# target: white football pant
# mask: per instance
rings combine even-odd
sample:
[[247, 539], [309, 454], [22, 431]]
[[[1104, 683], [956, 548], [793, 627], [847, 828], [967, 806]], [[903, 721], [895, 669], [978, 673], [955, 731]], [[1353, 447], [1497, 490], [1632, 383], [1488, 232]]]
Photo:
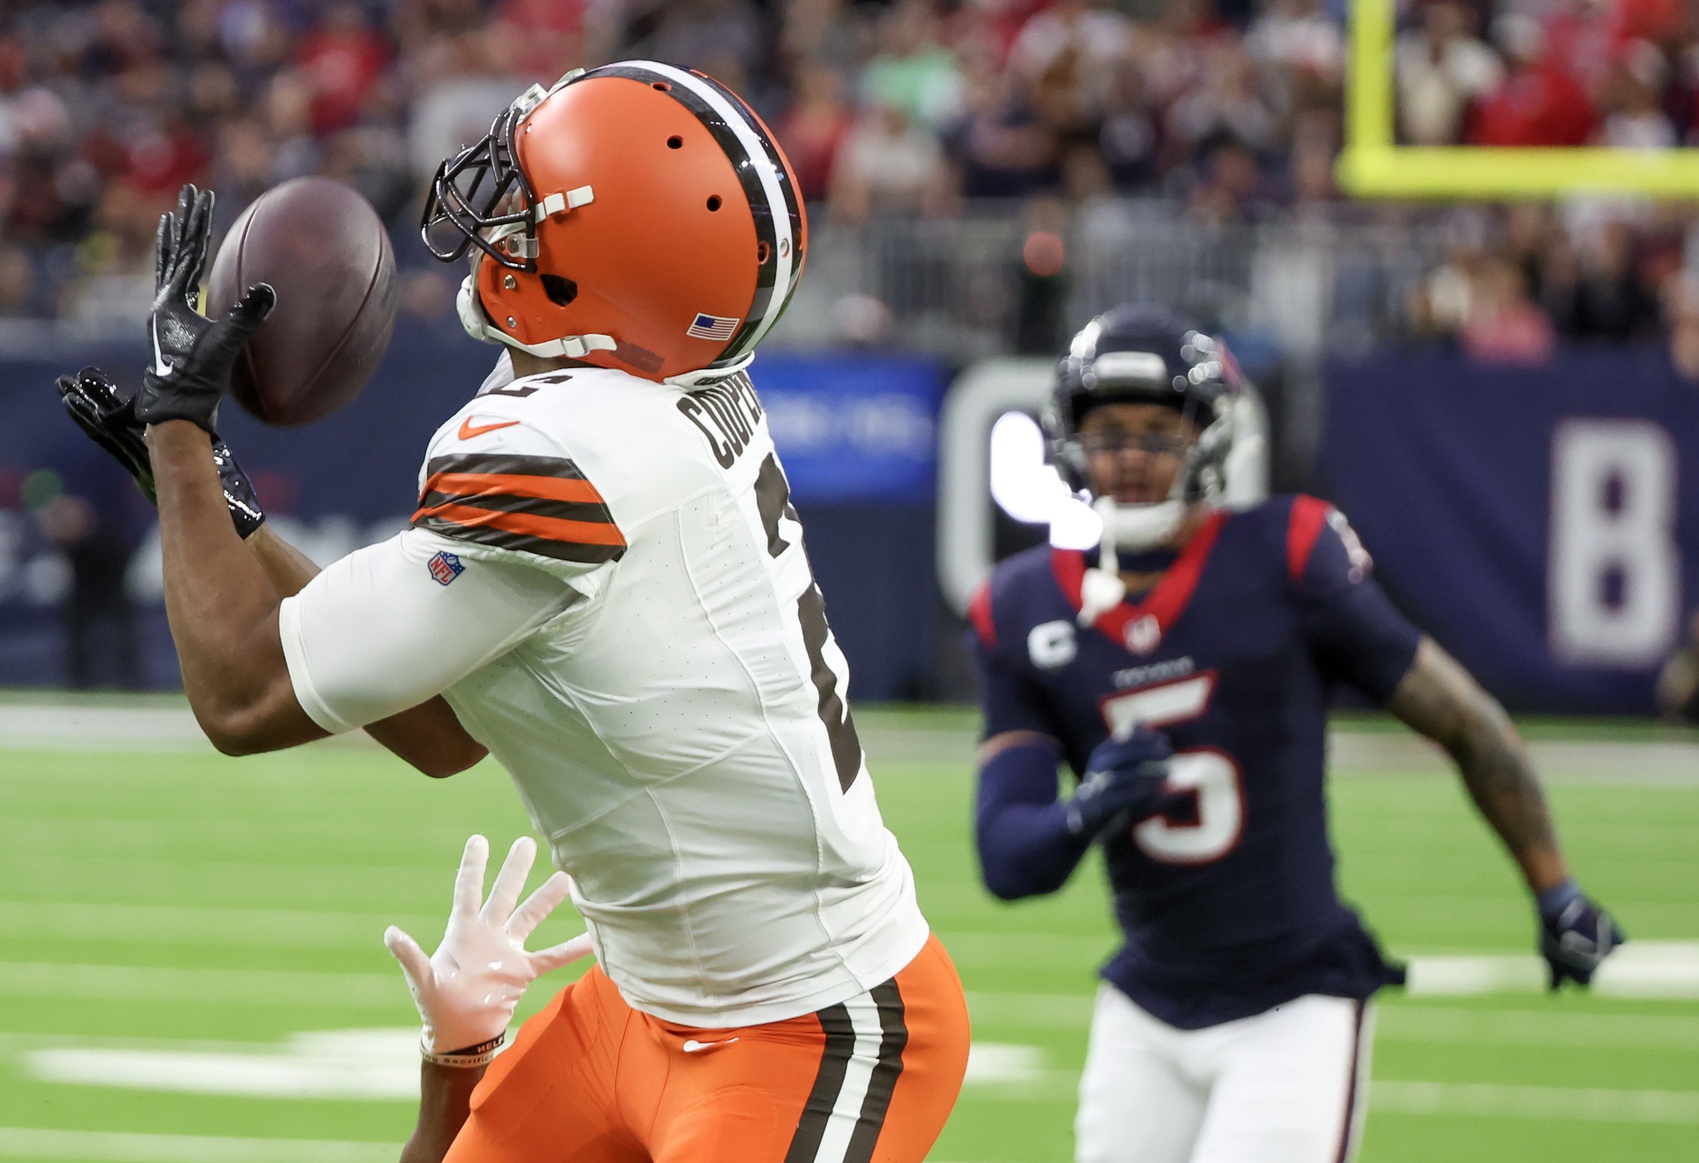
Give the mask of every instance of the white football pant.
[[1197, 1030], [1181, 1030], [1160, 1022], [1106, 982], [1098, 991], [1075, 1126], [1077, 1163], [1347, 1163], [1354, 1154], [1366, 1100], [1373, 1007], [1353, 1000], [1315, 995], [1305, 996], [1255, 1016]]

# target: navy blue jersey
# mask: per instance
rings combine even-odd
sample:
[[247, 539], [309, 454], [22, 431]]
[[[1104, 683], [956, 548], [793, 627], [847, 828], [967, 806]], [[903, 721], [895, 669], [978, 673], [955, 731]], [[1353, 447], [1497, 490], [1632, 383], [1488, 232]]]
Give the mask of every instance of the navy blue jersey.
[[1111, 730], [1140, 722], [1167, 734], [1175, 750], [1169, 783], [1191, 793], [1169, 812], [1103, 839], [1123, 945], [1103, 975], [1154, 1016], [1179, 1027], [1196, 1028], [1245, 1017], [1307, 993], [1363, 998], [1393, 978], [1369, 934], [1336, 894], [1323, 788], [1327, 713], [1332, 687], [1348, 683], [1378, 704], [1387, 701], [1413, 661], [1419, 636], [1368, 576], [1369, 560], [1341, 515], [1325, 502], [1302, 496], [1276, 498], [1248, 511], [1211, 513], [1148, 593], [1079, 626], [1081, 585], [1094, 556], [1042, 546], [1003, 561], [971, 607], [972, 637], [981, 672], [986, 736], [1030, 730], [1055, 738], [1076, 775]]

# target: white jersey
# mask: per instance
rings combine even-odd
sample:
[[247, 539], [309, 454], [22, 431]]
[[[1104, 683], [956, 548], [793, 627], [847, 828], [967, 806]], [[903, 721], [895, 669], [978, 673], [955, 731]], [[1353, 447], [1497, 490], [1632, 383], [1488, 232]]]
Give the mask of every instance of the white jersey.
[[602, 967], [634, 1008], [683, 1024], [720, 1027], [781, 1020], [834, 1004], [891, 977], [917, 954], [928, 937], [906, 861], [882, 822], [846, 702], [847, 664], [830, 633], [760, 404], [745, 376], [692, 393], [611, 370], [573, 368], [512, 381], [505, 356], [481, 393], [437, 432], [429, 447], [413, 529], [334, 564], [282, 608], [279, 629], [300, 704], [326, 730], [344, 731], [443, 693], [467, 730], [504, 763], [589, 923]]

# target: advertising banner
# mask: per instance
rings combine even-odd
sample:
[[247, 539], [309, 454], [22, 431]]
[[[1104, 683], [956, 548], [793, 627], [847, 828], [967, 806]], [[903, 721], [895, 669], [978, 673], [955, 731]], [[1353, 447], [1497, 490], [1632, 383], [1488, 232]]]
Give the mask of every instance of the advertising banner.
[[[63, 415], [52, 385], [56, 376], [90, 362], [107, 368], [126, 390], [134, 387], [148, 353], [139, 342], [92, 348], [69, 339], [0, 354], [0, 684], [55, 685], [73, 680], [101, 685], [175, 686], [175, 663], [163, 622], [155, 514], [122, 472]], [[864, 697], [888, 697], [921, 682], [932, 607], [930, 525], [936, 466], [936, 414], [945, 374], [935, 362], [918, 357], [764, 353], [751, 369], [798, 503], [809, 523], [809, 546], [832, 606], [834, 626], [857, 671]], [[405, 527], [417, 499], [417, 473], [428, 438], [477, 389], [498, 354], [496, 348], [467, 341], [457, 326], [403, 322], [375, 378], [350, 407], [318, 424], [298, 429], [268, 429], [227, 401], [219, 417], [222, 433], [251, 477], [276, 530], [323, 564]], [[895, 587], [920, 590], [911, 601]]]
[[1512, 708], [1592, 714], [1650, 712], [1655, 674], [1676, 643], [1699, 593], [1699, 387], [1679, 377], [1662, 351], [1581, 350], [1539, 367], [1488, 365], [1443, 352], [1383, 353], [1362, 361], [1335, 363], [1327, 373], [1327, 419], [1320, 467], [1328, 488], [1377, 561], [1377, 574], [1402, 608]]

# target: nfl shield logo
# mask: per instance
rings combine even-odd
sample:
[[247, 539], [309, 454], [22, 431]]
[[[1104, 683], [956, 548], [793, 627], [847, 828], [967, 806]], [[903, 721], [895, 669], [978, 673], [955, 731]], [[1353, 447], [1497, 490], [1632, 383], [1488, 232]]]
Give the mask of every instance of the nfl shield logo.
[[440, 584], [447, 586], [466, 569], [456, 554], [440, 551], [427, 562], [432, 578]]
[[1127, 648], [1130, 652], [1139, 655], [1149, 654], [1159, 645], [1162, 637], [1160, 624], [1154, 615], [1146, 614], [1127, 626], [1125, 633], [1125, 640]]

